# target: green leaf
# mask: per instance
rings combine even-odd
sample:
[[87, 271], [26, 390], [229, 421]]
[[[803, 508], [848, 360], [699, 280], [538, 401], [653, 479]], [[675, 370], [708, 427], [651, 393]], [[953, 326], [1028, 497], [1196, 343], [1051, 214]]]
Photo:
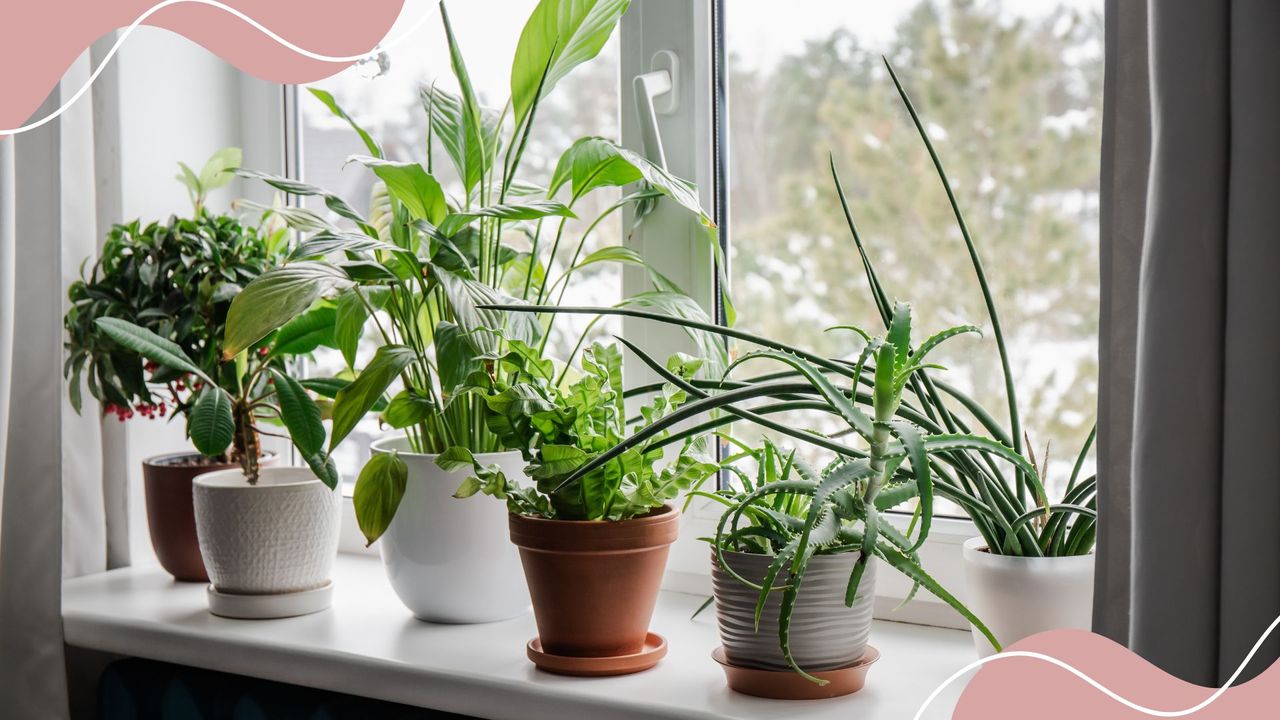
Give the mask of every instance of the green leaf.
[[318, 187], [288, 178], [239, 168], [235, 173], [242, 177], [261, 180], [272, 187], [290, 194], [305, 196], [317, 196], [322, 198], [327, 208], [339, 216], [352, 221], [366, 234], [372, 237], [379, 237], [377, 231], [371, 227], [368, 221], [357, 213], [341, 198]]
[[334, 295], [352, 286], [353, 282], [342, 269], [326, 263], [306, 261], [293, 263], [268, 271], [252, 281], [236, 297], [229, 308], [222, 356], [228, 360], [260, 340], [312, 306], [317, 299]]
[[397, 394], [388, 405], [383, 415], [386, 424], [394, 428], [399, 429], [418, 424], [435, 413], [437, 409], [432, 401], [411, 391], [405, 390]]
[[449, 215], [439, 224], [439, 231], [446, 236], [452, 236], [475, 219], [482, 217], [489, 217], [507, 220], [529, 220], [555, 216], [571, 218], [576, 218], [575, 214], [561, 202], [552, 200], [531, 200], [526, 202], [501, 204]]
[[234, 177], [233, 171], [241, 166], [242, 158], [242, 153], [240, 148], [228, 147], [219, 150], [212, 155], [203, 167], [199, 175], [199, 183], [204, 192], [219, 188], [229, 184]]
[[338, 252], [365, 252], [375, 250], [407, 254], [411, 254], [406, 250], [395, 245], [358, 233], [336, 231], [334, 232], [319, 232], [298, 245], [287, 257], [287, 261], [293, 261], [326, 256]]
[[915, 551], [923, 544], [929, 532], [933, 515], [933, 485], [928, 454], [921, 429], [903, 419], [894, 419], [889, 424], [890, 430], [901, 442], [910, 460], [913, 475], [915, 479], [919, 502], [921, 524], [919, 533], [915, 542], [908, 550]]
[[316, 476], [331, 490], [336, 489], [341, 477], [337, 469], [336, 464], [330, 456], [323, 452], [302, 455], [303, 459]]
[[321, 419], [320, 409], [297, 380], [273, 369], [271, 373], [273, 379], [282, 421], [288, 430], [294, 444], [304, 456], [319, 453], [324, 446], [325, 432]]
[[555, 85], [577, 66], [595, 57], [609, 39], [618, 21], [629, 5], [629, 0], [541, 0], [531, 15], [521, 34], [512, 65], [511, 84], [511, 100], [516, 128], [520, 127], [537, 102], [551, 92]]
[[499, 310], [481, 310], [476, 306], [515, 303], [515, 299], [503, 295], [489, 286], [444, 270], [439, 270], [436, 274], [458, 325], [481, 357], [498, 358], [501, 339], [518, 340], [529, 345], [535, 345], [541, 337], [542, 329], [535, 316], [524, 313], [505, 313]]
[[962, 325], [946, 329], [937, 333], [930, 337], [916, 349], [912, 357], [917, 362], [922, 362], [926, 355], [947, 339], [962, 334], [969, 333], [982, 334], [980, 329], [972, 325]]
[[[350, 385], [352, 381], [348, 379], [332, 377], [322, 378], [306, 378], [299, 381], [303, 387], [321, 397], [334, 399], [340, 391]], [[385, 410], [388, 404], [386, 398], [381, 396], [371, 409], [375, 412], [381, 412]]]
[[209, 385], [217, 385], [199, 367], [189, 360], [179, 346], [147, 329], [121, 319], [104, 317], [96, 319], [94, 324], [115, 342], [155, 362], [178, 371], [192, 374], [201, 378]]
[[436, 456], [436, 465], [447, 472], [474, 468], [477, 463], [471, 451], [459, 446], [452, 446]]
[[292, 319], [279, 329], [272, 346], [273, 352], [277, 355], [303, 355], [312, 352], [321, 346], [336, 347], [335, 336], [336, 310], [331, 304], [320, 304]]
[[357, 479], [353, 496], [353, 502], [358, 525], [370, 545], [386, 532], [396, 513], [405, 493], [408, 476], [408, 467], [396, 452], [387, 454], [379, 453], [373, 455], [361, 471]]
[[385, 183], [389, 194], [405, 206], [414, 220], [424, 219], [434, 224], [439, 224], [444, 219], [448, 209], [444, 193], [439, 182], [418, 163], [406, 162], [393, 162], [365, 156], [351, 156], [346, 162], [358, 162], [369, 168]]
[[408, 347], [397, 345], [387, 345], [379, 348], [373, 359], [353, 382], [338, 392], [334, 400], [332, 432], [329, 445], [330, 452], [351, 432], [362, 417], [371, 410], [388, 387], [408, 365], [416, 360], [416, 354]]
[[591, 253], [573, 268], [579, 269], [595, 263], [604, 262], [617, 262], [626, 264], [641, 265], [645, 264], [641, 255], [633, 249], [623, 246], [605, 246]]
[[193, 444], [200, 453], [207, 457], [215, 457], [225, 452], [232, 442], [235, 430], [235, 424], [231, 408], [231, 399], [227, 393], [217, 386], [207, 385], [196, 399], [188, 418], [188, 432]]
[[334, 343], [341, 353], [348, 367], [354, 368], [359, 344], [369, 315], [365, 304], [357, 294], [359, 288], [351, 288], [339, 296], [335, 313], [334, 326]]
[[893, 368], [900, 368], [905, 366], [911, 350], [910, 344], [912, 316], [911, 305], [902, 302], [895, 304], [893, 315], [886, 338], [887, 343], [894, 347], [894, 361]]
[[369, 151], [372, 156], [379, 158], [384, 157], [383, 151], [377, 142], [344, 111], [329, 92], [316, 88], [308, 88], [312, 95], [321, 101], [336, 116], [346, 121], [357, 133]]
[[560, 158], [548, 188], [548, 196], [553, 195], [566, 183], [570, 183], [574, 197], [581, 197], [598, 187], [616, 187], [643, 181], [695, 214], [706, 226], [715, 226], [709, 215], [701, 206], [696, 190], [692, 184], [673, 175], [643, 157], [604, 138], [598, 137], [585, 137], [577, 141]]
[[443, 394], [446, 399], [454, 394], [460, 386], [464, 385], [471, 373], [481, 370], [482, 366], [477, 358], [475, 348], [467, 336], [456, 324], [441, 321], [435, 328], [434, 342], [440, 386]]
[[243, 199], [237, 199], [234, 206], [239, 210], [247, 209], [259, 211], [266, 216], [275, 216], [283, 220], [288, 227], [303, 233], [334, 233], [338, 232], [337, 228], [325, 218], [312, 210], [302, 207], [275, 205], [266, 205]]
[[469, 196], [472, 190], [483, 178], [492, 159], [491, 148], [486, 147], [486, 133], [482, 112], [473, 87], [446, 8], [442, 1], [440, 6], [442, 20], [450, 53], [452, 71], [459, 85], [462, 95], [461, 118], [466, 151], [461, 175], [464, 186], [464, 193]]

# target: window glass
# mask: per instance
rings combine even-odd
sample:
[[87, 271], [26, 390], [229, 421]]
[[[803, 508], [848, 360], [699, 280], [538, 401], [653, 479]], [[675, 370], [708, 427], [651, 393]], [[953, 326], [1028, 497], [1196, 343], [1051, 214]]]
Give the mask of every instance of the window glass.
[[[823, 333], [830, 325], [851, 324], [882, 332], [828, 169], [828, 152], [835, 158], [861, 233], [890, 297], [913, 303], [917, 337], [965, 321], [984, 327], [985, 336], [950, 340], [933, 359], [950, 369], [936, 376], [969, 391], [998, 418], [1007, 418], [999, 361], [976, 278], [941, 184], [880, 59], [891, 59], [932, 135], [982, 255], [1010, 349], [1024, 427], [1039, 458], [1048, 450], [1050, 493], [1059, 494], [1095, 418], [1097, 384], [1098, 196], [1103, 29], [1101, 0], [863, 2], [804, 0], [784, 14], [765, 3], [726, 3], [725, 36], [729, 85], [730, 211], [732, 280], [740, 327], [831, 355], [853, 355], [862, 345], [853, 333]], [[808, 417], [796, 420], [820, 429], [837, 427]]]
[[[426, 120], [419, 98], [419, 87], [435, 85], [457, 93], [438, 9], [410, 2], [387, 38], [396, 38], [413, 28], [425, 10], [434, 16], [389, 51], [381, 70], [374, 62], [356, 66], [314, 85], [333, 94], [339, 105], [382, 144], [388, 159], [428, 163]], [[617, 33], [595, 59], [575, 69], [542, 103], [523, 160], [520, 179], [545, 186], [561, 153], [577, 138], [593, 134], [618, 140], [619, 70]], [[526, 19], [536, 4], [535, 0], [450, 2], [448, 12], [481, 103], [500, 110], [509, 98], [511, 60]], [[299, 93], [302, 171], [304, 181], [337, 192], [362, 213], [367, 212], [375, 176], [358, 164], [345, 165], [348, 156], [369, 154], [354, 132], [307, 91]], [[598, 262], [576, 273], [563, 302], [584, 305], [613, 305], [621, 299], [618, 265]], [[384, 432], [370, 415], [334, 453], [340, 468], [349, 482], [368, 455], [368, 444]], [[588, 223], [619, 198], [617, 192], [598, 191], [574, 206], [579, 219], [566, 225], [565, 237], [579, 238]], [[556, 357], [566, 357], [591, 318], [564, 315], [556, 321], [549, 347]], [[621, 243], [622, 225], [616, 214], [594, 229], [583, 252]], [[433, 174], [456, 198], [460, 184], [437, 138], [431, 152]], [[309, 374], [328, 377], [345, 370], [339, 352], [320, 350]], [[377, 345], [375, 333], [367, 328], [359, 363], [371, 356]], [[597, 322], [591, 336], [601, 338], [617, 330], [617, 322]], [[576, 247], [566, 242], [556, 255], [560, 270], [569, 262]], [[504, 240], [519, 249], [528, 249], [528, 240], [516, 230]], [[310, 208], [324, 212], [323, 203], [309, 203]]]

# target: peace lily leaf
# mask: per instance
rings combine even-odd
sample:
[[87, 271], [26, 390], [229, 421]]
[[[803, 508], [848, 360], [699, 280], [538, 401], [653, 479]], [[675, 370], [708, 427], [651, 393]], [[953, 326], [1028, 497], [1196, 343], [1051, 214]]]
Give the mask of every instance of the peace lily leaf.
[[444, 218], [448, 210], [445, 195], [438, 181], [419, 164], [408, 162], [393, 162], [365, 156], [351, 156], [347, 162], [357, 162], [371, 169], [385, 184], [391, 196], [403, 204], [413, 219], [424, 219], [434, 224], [439, 224]]
[[318, 298], [334, 296], [354, 284], [344, 271], [327, 263], [306, 261], [293, 263], [268, 271], [251, 282], [234, 299], [228, 311], [226, 332], [223, 347], [223, 357], [228, 360], [308, 309]]
[[352, 288], [340, 295], [337, 302], [334, 321], [334, 340], [348, 367], [354, 367], [359, 343], [363, 335], [364, 327], [369, 315], [365, 304], [357, 294], [359, 290]]
[[641, 265], [645, 264], [641, 255], [635, 250], [622, 246], [606, 246], [591, 253], [576, 265], [574, 269], [579, 269], [595, 263], [604, 262], [617, 262], [626, 264]]
[[500, 334], [507, 339], [519, 340], [531, 346], [541, 338], [542, 330], [534, 316], [524, 313], [505, 313], [499, 310], [481, 310], [476, 306], [515, 303], [514, 298], [504, 296], [489, 286], [443, 270], [436, 273], [458, 325], [481, 357], [498, 358]]
[[[370, 225], [368, 221], [361, 216], [341, 198], [320, 188], [292, 179], [251, 170], [237, 169], [234, 173], [242, 177], [261, 180], [272, 187], [292, 195], [321, 197], [327, 208], [339, 216], [352, 221], [365, 233], [371, 237], [378, 237], [377, 233]], [[272, 210], [279, 209], [275, 205]], [[247, 201], [237, 201], [243, 203]]]
[[398, 429], [408, 427], [419, 423], [439, 410], [430, 399], [418, 395], [410, 391], [401, 391], [391, 400], [383, 414], [384, 421], [391, 427]]
[[352, 497], [358, 525], [370, 545], [385, 533], [396, 513], [405, 493], [408, 475], [407, 465], [395, 452], [387, 454], [379, 453], [373, 455], [358, 476]]
[[308, 88], [309, 92], [323, 103], [336, 116], [347, 122], [357, 133], [368, 149], [371, 155], [380, 158], [384, 156], [380, 145], [341, 108], [329, 92], [316, 88]]
[[371, 410], [378, 400], [396, 378], [408, 365], [416, 360], [416, 354], [408, 347], [396, 345], [386, 345], [379, 348], [374, 357], [356, 379], [336, 394], [333, 410], [333, 424], [329, 447], [330, 452], [351, 432], [362, 417]]
[[216, 457], [225, 452], [232, 442], [235, 430], [235, 425], [231, 408], [231, 400], [225, 391], [213, 385], [207, 385], [196, 399], [188, 420], [188, 433], [193, 444], [200, 453], [207, 457]]
[[575, 214], [562, 203], [552, 200], [532, 200], [524, 202], [502, 204], [449, 215], [439, 225], [439, 231], [446, 236], [452, 236], [475, 219], [482, 217], [489, 217], [507, 220], [530, 220], [554, 216], [576, 218]]
[[451, 67], [462, 94], [461, 115], [463, 134], [465, 141], [465, 155], [461, 174], [466, 195], [470, 196], [472, 190], [483, 178], [492, 159], [491, 149], [486, 146], [485, 124], [479, 104], [445, 5], [441, 3], [440, 7], [442, 20], [450, 53]]
[[382, 251], [409, 254], [406, 250], [395, 245], [362, 234], [337, 231], [330, 232], [326, 231], [314, 235], [298, 245], [288, 256], [288, 262], [310, 258], [320, 258], [338, 252], [357, 252]]
[[286, 206], [265, 205], [249, 200], [239, 199], [234, 202], [235, 209], [245, 209], [256, 210], [270, 216], [278, 217], [286, 223], [289, 228], [305, 233], [328, 232], [337, 232], [335, 226], [322, 216], [306, 208]]
[[331, 347], [335, 346], [334, 331], [336, 316], [336, 309], [331, 304], [320, 304], [292, 319], [279, 329], [272, 347], [273, 352], [278, 355], [304, 355], [312, 352], [321, 346]]
[[596, 56], [606, 43], [618, 21], [629, 5], [629, 0], [541, 0], [534, 10], [521, 34], [512, 65], [511, 86], [511, 101], [516, 127], [520, 127], [537, 102], [551, 91], [572, 69]]
[[320, 452], [324, 445], [325, 433], [319, 408], [299, 382], [288, 375], [272, 370], [271, 372], [282, 421], [288, 430], [292, 440], [303, 455], [313, 455]]

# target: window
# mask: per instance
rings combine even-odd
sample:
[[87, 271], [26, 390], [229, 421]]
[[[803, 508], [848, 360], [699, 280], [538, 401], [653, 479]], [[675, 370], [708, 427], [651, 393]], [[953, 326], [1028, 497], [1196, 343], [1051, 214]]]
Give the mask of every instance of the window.
[[[950, 341], [932, 358], [950, 369], [935, 376], [960, 386], [994, 412], [1005, 408], [1004, 390], [982, 297], [942, 186], [881, 62], [882, 53], [893, 62], [934, 138], [984, 261], [1010, 348], [1024, 425], [1037, 458], [1048, 456], [1049, 493], [1060, 493], [1094, 421], [1097, 388], [1098, 190], [1103, 35], [1100, 0], [864, 3], [810, 0], [802, 12], [785, 13], [754, 3], [726, 3], [725, 35], [728, 82], [729, 180], [732, 279], [741, 328], [832, 355], [856, 353], [862, 341], [851, 333], [823, 333], [828, 326], [849, 323], [882, 331], [828, 171], [828, 152], [838, 168], [861, 233], [891, 298], [912, 302], [918, 333], [968, 322], [984, 327], [985, 337], [965, 336]], [[822, 427], [820, 418], [799, 418], [799, 422]]]
[[[456, 92], [438, 9], [429, 11], [434, 16], [419, 27], [414, 36], [389, 51], [381, 68], [376, 62], [355, 66], [312, 86], [330, 92], [341, 107], [382, 143], [387, 159], [427, 163], [427, 123], [418, 92], [425, 86]], [[616, 34], [600, 55], [571, 74], [542, 105], [522, 166], [523, 179], [546, 185], [558, 158], [576, 138], [589, 135], [618, 138], [619, 88], [618, 40]], [[492, 2], [450, 3], [450, 18], [468, 62], [469, 73], [482, 103], [499, 109], [509, 96], [511, 55], [535, 0], [502, 1], [499, 13]], [[348, 157], [369, 152], [348, 125], [305, 91], [299, 97], [301, 173], [306, 182], [337, 192], [362, 213], [367, 212], [375, 176], [358, 164], [344, 165]], [[563, 300], [568, 304], [611, 305], [622, 299], [618, 265], [598, 262], [577, 273]], [[342, 474], [350, 483], [369, 454], [369, 444], [384, 432], [369, 415], [334, 454]], [[591, 319], [581, 316], [558, 317], [550, 347], [566, 356]], [[585, 199], [577, 209], [580, 220], [568, 222], [567, 237], [578, 237], [580, 230], [621, 195], [601, 191]], [[620, 245], [623, 224], [615, 215], [595, 228], [583, 253], [605, 245]], [[460, 186], [437, 138], [432, 145], [432, 173], [456, 195]], [[320, 350], [311, 374], [330, 377], [343, 372], [346, 366], [339, 352]], [[426, 5], [408, 5], [387, 37], [398, 37], [419, 21]], [[617, 330], [617, 324], [605, 321], [592, 328], [592, 337], [606, 337]], [[359, 362], [365, 362], [377, 346], [369, 332]], [[575, 249], [566, 245], [556, 253], [561, 263], [567, 263]], [[487, 45], [504, 49], [505, 53], [477, 52]], [[324, 213], [323, 202], [314, 202], [309, 207]]]

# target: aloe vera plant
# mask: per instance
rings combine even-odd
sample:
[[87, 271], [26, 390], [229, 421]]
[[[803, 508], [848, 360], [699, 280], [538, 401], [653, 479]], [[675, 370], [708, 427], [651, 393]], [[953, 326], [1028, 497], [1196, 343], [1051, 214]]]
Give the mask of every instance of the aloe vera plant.
[[[1034, 464], [1023, 458], [1024, 438], [1005, 336], [977, 245], [965, 221], [940, 158], [917, 111], [888, 59], [884, 60], [897, 91], [945, 189], [961, 236], [965, 243], [992, 326], [1007, 397], [1008, 426], [1003, 425], [987, 408], [954, 386], [932, 377], [930, 367], [920, 367], [906, 380], [897, 414], [933, 436], [966, 435], [985, 438], [982, 446], [940, 446], [929, 454], [934, 492], [960, 506], [974, 523], [992, 553], [1017, 556], [1048, 557], [1087, 554], [1096, 538], [1096, 476], [1081, 477], [1095, 437], [1092, 431], [1078, 453], [1060, 501], [1050, 501]], [[771, 415], [796, 410], [812, 410], [844, 417], [842, 407], [817, 394], [809, 382], [794, 382], [802, 373], [795, 369], [766, 377], [770, 382], [727, 382], [715, 385], [722, 393], [681, 409], [682, 420], [721, 406], [727, 413], [671, 435], [663, 442], [677, 442], [690, 434], [713, 430], [739, 419], [747, 419], [777, 433], [802, 440], [848, 458], [865, 457], [836, 440], [769, 419]], [[624, 315], [706, 331], [794, 356], [806, 362], [854, 405], [873, 406], [871, 370], [877, 359], [868, 357], [856, 382], [851, 382], [850, 370], [859, 364], [843, 358], [829, 358], [737, 329], [720, 327], [696, 320], [669, 317], [632, 308], [520, 308], [513, 306], [484, 306], [489, 309]], [[856, 224], [833, 160], [830, 170], [855, 249], [862, 264], [881, 322], [891, 330], [897, 315]], [[755, 408], [724, 406], [725, 400], [732, 405], [763, 397], [774, 401]]]
[[[913, 494], [920, 479], [900, 467], [902, 456], [887, 461], [885, 471], [892, 479], [867, 502], [867, 492], [873, 489], [869, 458], [858, 460], [838, 459], [819, 471], [765, 438], [760, 447], [750, 447], [722, 433], [723, 440], [741, 449], [724, 460], [724, 467], [734, 476], [733, 485], [712, 492], [692, 491], [686, 503], [699, 496], [727, 506], [710, 541], [720, 567], [740, 582], [758, 590], [754, 619], [757, 631], [770, 593], [782, 592], [777, 626], [780, 650], [794, 670], [815, 683], [826, 684], [798, 666], [792, 652], [790, 636], [793, 613], [808, 564], [812, 557], [859, 552], [846, 594], [846, 604], [853, 605], [865, 579], [863, 573], [869, 557], [877, 557], [912, 581], [913, 586], [905, 604], [921, 586], [953, 607], [989, 638], [991, 633], [975, 615], [924, 570], [914, 542], [878, 514], [902, 503]], [[762, 581], [741, 576], [723, 555], [730, 550], [773, 557]], [[744, 472], [745, 460], [754, 461], [755, 475]]]

